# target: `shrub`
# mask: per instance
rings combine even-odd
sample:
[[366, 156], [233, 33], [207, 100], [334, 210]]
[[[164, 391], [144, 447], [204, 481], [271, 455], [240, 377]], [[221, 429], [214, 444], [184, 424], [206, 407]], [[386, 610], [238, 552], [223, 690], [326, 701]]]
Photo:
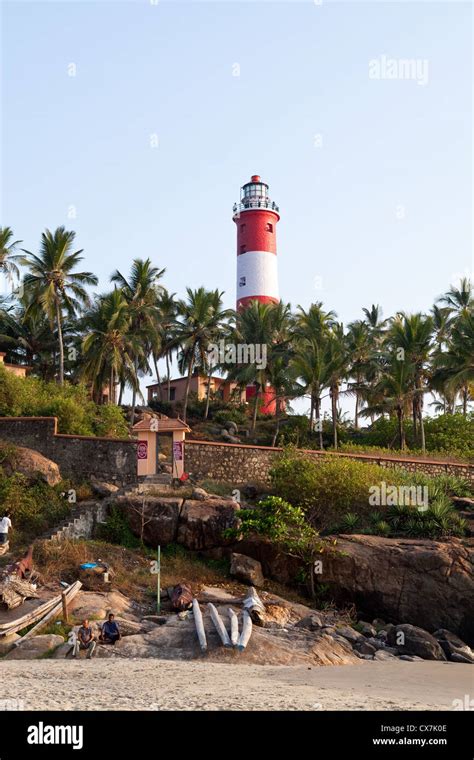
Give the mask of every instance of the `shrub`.
[[7, 371], [0, 364], [0, 416], [56, 416], [58, 420], [58, 432], [80, 435], [122, 437], [128, 437], [128, 427], [121, 408], [113, 405], [97, 405], [91, 400], [87, 387], [81, 384], [75, 385], [66, 382], [63, 387], [53, 382], [46, 382], [34, 377], [20, 378]]
[[241, 408], [236, 406], [237, 407], [233, 408], [219, 410], [213, 414], [212, 419], [219, 424], [225, 425], [226, 422], [233, 422], [238, 425], [244, 425], [248, 420], [246, 413]]
[[61, 494], [65, 488], [63, 484], [53, 487], [39, 481], [29, 486], [26, 479], [23, 475], [16, 473], [10, 477], [3, 476], [0, 470], [0, 503], [2, 511], [11, 513], [13, 528], [12, 539], [17, 544], [27, 541], [37, 537], [66, 517], [70, 510], [70, 504]]
[[98, 526], [97, 533], [97, 538], [106, 542], [120, 545], [130, 549], [134, 549], [140, 547], [140, 541], [133, 533], [130, 528], [124, 512], [119, 507], [113, 506], [104, 524]]

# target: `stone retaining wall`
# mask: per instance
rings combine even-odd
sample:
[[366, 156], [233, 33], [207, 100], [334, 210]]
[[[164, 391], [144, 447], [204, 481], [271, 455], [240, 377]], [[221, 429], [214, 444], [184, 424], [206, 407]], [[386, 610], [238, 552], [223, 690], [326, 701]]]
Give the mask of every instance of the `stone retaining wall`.
[[[265, 484], [270, 482], [269, 470], [276, 455], [284, 450], [280, 448], [185, 440], [185, 471], [201, 479], [206, 478], [240, 484], [251, 482]], [[317, 460], [323, 456], [344, 457], [360, 461], [377, 464], [388, 469], [396, 467], [411, 471], [421, 471], [430, 475], [447, 474], [463, 477], [474, 483], [474, 465], [463, 463], [424, 459], [409, 459], [409, 458], [328, 452], [300, 449], [301, 454]]]
[[57, 419], [53, 417], [0, 417], [0, 440], [36, 450], [58, 465], [62, 476], [77, 481], [90, 478], [91, 474], [100, 480], [111, 482], [117, 485], [135, 484], [137, 480], [137, 442], [129, 439], [117, 439], [57, 434]]

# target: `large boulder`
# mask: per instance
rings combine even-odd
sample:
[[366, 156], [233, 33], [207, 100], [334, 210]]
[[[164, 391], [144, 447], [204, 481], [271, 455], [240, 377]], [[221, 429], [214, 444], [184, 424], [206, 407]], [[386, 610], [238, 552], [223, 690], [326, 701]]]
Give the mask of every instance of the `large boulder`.
[[224, 535], [225, 531], [230, 528], [238, 527], [238, 512], [241, 506], [230, 498], [214, 498], [203, 500], [186, 500], [180, 514], [177, 538], [177, 542], [189, 549], [198, 551], [228, 544], [233, 541]]
[[13, 660], [36, 659], [53, 653], [55, 649], [64, 643], [64, 638], [56, 634], [45, 634], [32, 637], [10, 651], [5, 657], [6, 660]]
[[231, 558], [230, 574], [237, 579], [252, 586], [261, 587], [264, 585], [264, 578], [261, 564], [259, 561], [245, 555], [237, 553], [232, 553]]
[[433, 634], [440, 645], [448, 659], [459, 662], [474, 663], [474, 653], [472, 649], [456, 635], [445, 629], [440, 629]]
[[147, 496], [126, 495], [116, 498], [115, 503], [121, 505], [125, 510], [131, 530], [137, 537], [141, 537], [143, 530], [143, 540], [148, 544], [154, 547], [159, 545], [163, 546], [176, 541], [180, 511], [183, 504], [183, 499], [175, 497]]
[[417, 656], [427, 660], [446, 660], [445, 653], [434, 636], [419, 627], [408, 624], [402, 624], [392, 627], [388, 633], [387, 641], [389, 645], [397, 649], [398, 654]]
[[470, 644], [474, 643], [474, 547], [455, 539], [444, 542], [408, 539], [389, 539], [375, 536], [357, 535], [338, 536], [336, 552], [324, 554], [322, 575], [317, 576], [321, 583], [329, 587], [329, 591], [338, 604], [354, 603], [362, 615], [381, 616], [389, 622], [398, 623], [408, 621], [431, 632], [443, 627], [452, 631]]
[[2, 465], [4, 471], [7, 476], [17, 473], [23, 474], [30, 485], [39, 479], [51, 486], [55, 486], [61, 481], [61, 477], [58, 465], [41, 454], [37, 451], [23, 447], [15, 447], [15, 452], [10, 461], [5, 461]]

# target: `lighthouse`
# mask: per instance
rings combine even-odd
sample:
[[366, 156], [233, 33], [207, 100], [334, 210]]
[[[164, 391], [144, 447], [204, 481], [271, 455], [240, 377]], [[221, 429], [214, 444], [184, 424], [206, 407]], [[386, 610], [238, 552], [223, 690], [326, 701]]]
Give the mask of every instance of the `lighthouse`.
[[[262, 303], [279, 303], [277, 263], [276, 227], [280, 217], [278, 206], [269, 197], [269, 186], [261, 180], [260, 175], [254, 175], [241, 189], [240, 201], [233, 206], [233, 220], [237, 227], [237, 276], [236, 299], [238, 312], [245, 309], [251, 301], [258, 301]], [[261, 414], [274, 415], [276, 408], [274, 390], [269, 385], [261, 391]], [[256, 392], [255, 384], [246, 387], [246, 398], [249, 402]]]
[[240, 202], [235, 204], [233, 210], [233, 220], [237, 227], [237, 310], [245, 308], [251, 300], [256, 300], [264, 303], [279, 302], [277, 266], [276, 226], [280, 218], [278, 206], [269, 198], [268, 185], [257, 175], [253, 175], [248, 183], [244, 184], [241, 190]]

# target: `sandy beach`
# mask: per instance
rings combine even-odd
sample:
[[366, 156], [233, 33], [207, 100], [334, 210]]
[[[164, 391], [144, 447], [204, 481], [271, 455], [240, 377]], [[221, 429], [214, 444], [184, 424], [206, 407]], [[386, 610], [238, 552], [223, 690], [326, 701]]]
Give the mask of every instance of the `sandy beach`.
[[2, 699], [20, 699], [24, 710], [339, 710], [434, 710], [453, 709], [453, 701], [473, 693], [474, 669], [469, 665], [435, 662], [364, 662], [350, 666], [304, 667], [241, 665], [195, 661], [137, 660], [56, 661], [52, 660], [1, 662], [0, 667], [0, 690]]

